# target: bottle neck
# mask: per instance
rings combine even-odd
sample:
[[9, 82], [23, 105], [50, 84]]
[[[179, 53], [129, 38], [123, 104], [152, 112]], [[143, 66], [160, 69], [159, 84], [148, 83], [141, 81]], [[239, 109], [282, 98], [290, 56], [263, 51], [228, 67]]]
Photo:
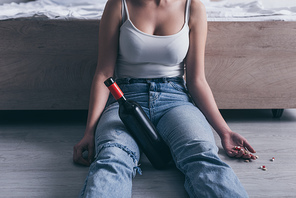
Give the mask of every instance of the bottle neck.
[[127, 102], [127, 100], [124, 95], [120, 98], [118, 99], [117, 100], [117, 101], [119, 104], [123, 104]]

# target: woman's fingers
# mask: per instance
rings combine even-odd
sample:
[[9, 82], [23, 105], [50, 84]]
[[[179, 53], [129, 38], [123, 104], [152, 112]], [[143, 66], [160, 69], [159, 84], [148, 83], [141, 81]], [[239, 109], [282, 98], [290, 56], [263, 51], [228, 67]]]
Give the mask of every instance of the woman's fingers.
[[241, 151], [240, 149], [235, 157], [239, 158], [243, 156], [244, 154], [244, 152], [242, 148]]
[[[232, 149], [237, 152], [235, 153], [237, 154], [234, 154], [234, 157], [238, 158], [251, 159], [255, 160], [256, 158], [256, 156], [255, 156], [249, 151], [247, 147], [236, 146]], [[251, 146], [250, 148], [252, 148]], [[232, 152], [234, 153], [236, 152]], [[253, 150], [254, 152], [254, 149]]]
[[256, 153], [256, 152], [253, 147], [249, 144], [247, 140], [244, 142], [244, 147], [248, 149], [247, 150], [251, 152], [252, 153]]
[[91, 163], [87, 160], [83, 158], [82, 154], [85, 149], [82, 148], [84, 147], [74, 146], [73, 153], [73, 160], [75, 163], [87, 166], [91, 165], [89, 164]]

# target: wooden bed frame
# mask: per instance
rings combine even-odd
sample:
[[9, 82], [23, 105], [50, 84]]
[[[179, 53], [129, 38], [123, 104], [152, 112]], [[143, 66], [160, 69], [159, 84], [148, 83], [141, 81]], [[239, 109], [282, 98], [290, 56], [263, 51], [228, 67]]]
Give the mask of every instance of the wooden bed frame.
[[[79, 110], [88, 108], [88, 104], [90, 87], [97, 61], [99, 21], [95, 20], [23, 20], [14, 20], [0, 21], [0, 110]], [[206, 75], [220, 109], [275, 109], [296, 108], [296, 22], [209, 22], [209, 27], [206, 51]], [[282, 112], [276, 111], [275, 115]]]

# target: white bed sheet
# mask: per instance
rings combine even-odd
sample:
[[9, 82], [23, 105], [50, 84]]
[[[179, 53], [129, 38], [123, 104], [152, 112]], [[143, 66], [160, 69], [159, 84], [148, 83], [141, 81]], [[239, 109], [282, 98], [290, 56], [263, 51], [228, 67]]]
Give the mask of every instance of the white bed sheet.
[[216, 1], [204, 0], [200, 0], [205, 4], [207, 11], [209, 21], [273, 21], [277, 20], [286, 21], [296, 21], [296, 0], [224, 0]]
[[[276, 20], [291, 21], [296, 21], [296, 0], [217, 0], [213, 1], [207, 0], [200, 0], [205, 4], [207, 11], [208, 21], [272, 21]], [[24, 3], [6, 3], [0, 6], [0, 20], [23, 18], [40, 18], [40, 17], [52, 19], [100, 19], [107, 0], [62, 0], [64, 1], [56, 0], [37, 0]]]
[[100, 19], [107, 0], [35, 0], [37, 1], [32, 1], [25, 3], [6, 3], [0, 6], [0, 20], [14, 19], [19, 18], [38, 18], [61, 19]]

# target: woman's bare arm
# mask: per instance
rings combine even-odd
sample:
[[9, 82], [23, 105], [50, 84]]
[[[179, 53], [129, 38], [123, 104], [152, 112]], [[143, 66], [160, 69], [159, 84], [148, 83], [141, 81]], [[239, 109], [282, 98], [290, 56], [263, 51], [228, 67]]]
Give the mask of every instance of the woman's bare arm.
[[230, 131], [230, 129], [222, 117], [218, 109], [212, 93], [205, 76], [204, 65], [205, 48], [207, 33], [207, 22], [205, 10], [204, 6], [197, 0], [193, 0], [191, 5], [190, 32], [190, 45], [186, 61], [186, 78], [187, 84], [189, 91], [195, 102], [200, 109], [205, 115], [209, 121], [216, 131], [220, 134]]
[[86, 130], [87, 134], [94, 132], [94, 128], [104, 108], [108, 98], [109, 94], [108, 90], [103, 83], [105, 80], [113, 75], [116, 62], [118, 49], [118, 43], [119, 29], [121, 22], [121, 4], [119, 0], [109, 0], [106, 5], [103, 15], [100, 22], [99, 33], [99, 49], [98, 62], [91, 89], [91, 93], [90, 97], [89, 108], [88, 120]]
[[[99, 31], [99, 50], [98, 61], [92, 84], [91, 89], [87, 122], [85, 131], [84, 136], [80, 142], [74, 146], [73, 161], [85, 165], [89, 165], [93, 157], [94, 141], [94, 136], [95, 128], [100, 116], [102, 113], [106, 104], [109, 94], [109, 90], [105, 87], [104, 82], [108, 77], [113, 76], [115, 66], [117, 57], [118, 47], [118, 43], [119, 29], [121, 22], [121, 1], [117, 0], [108, 0], [108, 1], [105, 7], [103, 15], [100, 22]], [[84, 159], [82, 156], [83, 151], [88, 150], [89, 153], [88, 160]]]
[[[205, 59], [205, 49], [207, 34], [207, 24], [206, 11], [204, 5], [198, 0], [192, 0], [191, 7], [191, 14], [189, 23], [190, 29], [190, 44], [188, 54], [186, 60], [186, 77], [187, 85], [189, 92], [193, 99], [196, 104], [206, 117], [209, 122], [221, 138], [223, 146], [227, 153], [231, 156], [236, 156], [241, 157], [240, 153], [232, 149], [233, 144], [241, 144], [240, 146], [248, 148], [251, 152], [255, 152], [253, 148], [249, 144], [243, 137], [237, 137], [237, 134], [234, 134], [229, 127], [220, 113], [211, 90], [207, 82], [205, 75], [205, 65], [204, 67]], [[249, 155], [244, 155], [244, 157], [252, 157]], [[234, 135], [237, 140], [234, 142]]]

